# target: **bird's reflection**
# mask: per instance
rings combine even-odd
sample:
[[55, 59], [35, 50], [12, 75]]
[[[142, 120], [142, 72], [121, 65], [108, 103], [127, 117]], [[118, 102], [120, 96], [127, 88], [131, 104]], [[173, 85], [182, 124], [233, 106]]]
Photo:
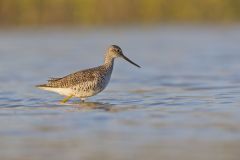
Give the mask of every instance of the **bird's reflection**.
[[120, 112], [124, 111], [133, 110], [141, 108], [140, 106], [133, 105], [127, 104], [129, 105], [113, 104], [101, 102], [73, 102], [71, 103], [64, 103], [63, 106], [71, 106], [70, 108], [68, 107], [68, 111], [73, 112], [77, 112], [90, 111], [97, 110], [109, 112]]
[[79, 102], [77, 103], [73, 103], [75, 107], [73, 107], [77, 110], [87, 109], [88, 110], [103, 110], [109, 112], [114, 112], [118, 111], [114, 108], [114, 104], [107, 103], [97, 102]]

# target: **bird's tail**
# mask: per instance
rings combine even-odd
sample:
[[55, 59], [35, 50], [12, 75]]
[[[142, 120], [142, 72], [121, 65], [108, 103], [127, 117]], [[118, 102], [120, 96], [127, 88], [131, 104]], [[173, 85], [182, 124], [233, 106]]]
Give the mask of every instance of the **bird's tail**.
[[41, 85], [37, 85], [34, 87], [41, 88], [50, 87], [46, 84], [39, 84]]

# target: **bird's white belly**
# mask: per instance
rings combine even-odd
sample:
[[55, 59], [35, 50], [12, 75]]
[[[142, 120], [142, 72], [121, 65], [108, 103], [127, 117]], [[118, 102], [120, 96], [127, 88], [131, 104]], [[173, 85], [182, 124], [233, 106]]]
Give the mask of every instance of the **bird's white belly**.
[[72, 89], [68, 88], [58, 88], [44, 87], [40, 87], [44, 90], [51, 91], [51, 92], [55, 92], [61, 95], [68, 96], [72, 95]]

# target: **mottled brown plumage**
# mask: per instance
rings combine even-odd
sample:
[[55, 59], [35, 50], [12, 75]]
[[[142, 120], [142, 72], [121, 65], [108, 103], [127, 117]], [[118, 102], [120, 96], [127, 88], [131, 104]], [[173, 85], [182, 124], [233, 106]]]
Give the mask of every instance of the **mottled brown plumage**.
[[104, 66], [99, 66], [101, 67], [97, 67], [80, 71], [73, 73], [61, 78], [51, 79], [47, 81], [49, 82], [45, 85], [48, 87], [53, 87], [58, 88], [58, 87], [62, 88], [66, 88], [77, 85], [78, 84], [82, 82], [93, 81], [95, 81], [98, 77], [99, 79], [99, 75], [104, 74], [107, 72], [107, 68]]
[[69, 97], [62, 102], [65, 102], [72, 97], [78, 97], [82, 99], [83, 100], [87, 97], [93, 96], [105, 89], [110, 79], [113, 68], [114, 63], [114, 59], [118, 57], [121, 57], [138, 67], [141, 67], [136, 64], [123, 55], [121, 48], [115, 45], [111, 45], [108, 49], [105, 56], [104, 63], [104, 64], [98, 67], [88, 69], [80, 71], [73, 73], [61, 78], [53, 78], [49, 79], [47, 84], [37, 85], [37, 87], [46, 90], [56, 92], [62, 95], [68, 96]]

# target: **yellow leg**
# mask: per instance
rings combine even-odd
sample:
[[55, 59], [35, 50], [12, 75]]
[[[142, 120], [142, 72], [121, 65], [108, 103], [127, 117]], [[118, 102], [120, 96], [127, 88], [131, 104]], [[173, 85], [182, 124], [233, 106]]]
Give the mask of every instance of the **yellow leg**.
[[61, 103], [65, 103], [74, 96], [71, 96], [73, 95], [69, 96], [65, 98], [61, 101]]

